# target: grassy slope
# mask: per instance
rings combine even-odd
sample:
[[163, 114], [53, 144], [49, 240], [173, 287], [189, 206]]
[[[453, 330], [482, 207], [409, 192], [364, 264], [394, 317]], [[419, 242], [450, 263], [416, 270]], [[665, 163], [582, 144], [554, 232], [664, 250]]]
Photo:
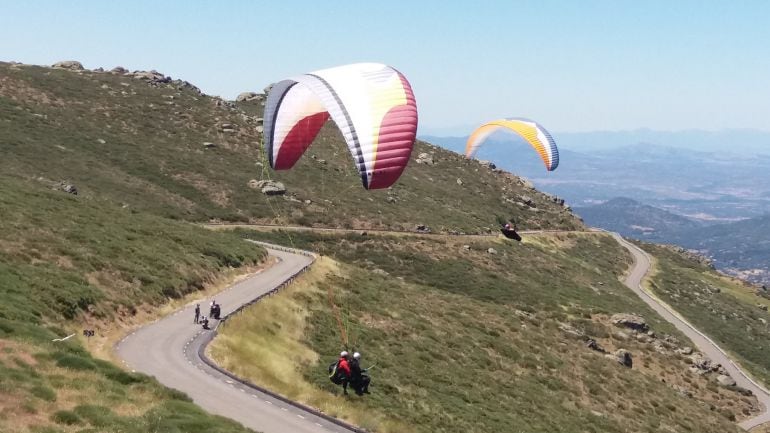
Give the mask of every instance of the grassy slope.
[[[4, 156], [0, 161], [0, 172], [47, 181], [70, 179], [84, 195], [174, 218], [198, 221], [214, 219], [237, 221], [284, 222], [332, 226], [396, 228], [413, 229], [416, 224], [428, 224], [431, 228], [476, 232], [495, 225], [495, 215], [515, 216], [522, 228], [575, 228], [583, 226], [567, 211], [525, 185], [515, 176], [498, 174], [458, 155], [420, 142], [413, 153], [432, 152], [437, 165], [427, 166], [411, 162], [398, 184], [389, 190], [364, 192], [342, 137], [331, 122], [294, 170], [267, 174], [285, 183], [292, 198], [268, 198], [247, 186], [249, 179], [262, 179], [260, 141], [255, 116], [262, 115], [259, 102], [244, 103], [241, 110], [215, 105], [215, 99], [174, 85], [151, 86], [133, 78], [104, 73], [75, 72], [0, 64], [0, 141]], [[538, 206], [536, 210], [504, 201], [526, 195]], [[221, 132], [224, 123], [237, 125], [234, 133]], [[203, 149], [203, 142], [217, 143], [217, 148]]]
[[[738, 431], [727, 419], [750, 407], [751, 400], [688, 373], [686, 362], [677, 355], [657, 355], [648, 344], [620, 337], [606, 319], [615, 312], [636, 312], [645, 316], [657, 333], [674, 332], [617, 280], [630, 264], [628, 255], [608, 236], [588, 234], [532, 237], [522, 244], [490, 240], [470, 243], [471, 251], [463, 249], [464, 239], [396, 237], [326, 236], [295, 233], [292, 243], [324, 254], [320, 269], [287, 291], [230, 320], [212, 349], [214, 357], [235, 371], [296, 398], [379, 431], [451, 432], [486, 431], [566, 432]], [[352, 344], [364, 353], [366, 365], [375, 362], [373, 395], [344, 401], [326, 377], [325, 368], [340, 349], [340, 332], [328, 300], [329, 289], [344, 312], [342, 316]], [[636, 362], [630, 371], [590, 350], [558, 328], [565, 323], [594, 337], [607, 349], [623, 347], [631, 351]], [[285, 233], [245, 234], [288, 243]], [[696, 400], [679, 396], [676, 387], [695, 393]], [[499, 252], [495, 255], [485, 252], [490, 246]], [[297, 375], [303, 376], [307, 383], [297, 383]], [[339, 262], [337, 270], [329, 259]]]
[[76, 338], [63, 343], [50, 340], [83, 329], [77, 323], [103, 323], [129, 317], [145, 306], [157, 306], [169, 300], [201, 288], [229, 267], [255, 264], [263, 259], [265, 251], [226, 233], [213, 233], [204, 229], [117, 207], [101, 201], [67, 194], [5, 176], [0, 176], [0, 336], [0, 431], [74, 431], [90, 425], [101, 431], [143, 432], [148, 431], [246, 431], [234, 423], [210, 416], [195, 406], [183, 395], [168, 390], [143, 375], [125, 373], [109, 363], [92, 358]]
[[760, 305], [770, 307], [770, 300], [757, 294], [762, 292], [723, 276], [701, 264], [694, 262], [667, 248], [649, 244], [642, 244], [645, 249], [656, 257], [658, 269], [650, 287], [658, 296], [677, 310], [695, 326], [706, 333], [723, 348], [736, 355], [740, 363], [765, 383], [770, 383], [770, 360], [766, 354], [770, 345], [770, 314], [757, 307]]

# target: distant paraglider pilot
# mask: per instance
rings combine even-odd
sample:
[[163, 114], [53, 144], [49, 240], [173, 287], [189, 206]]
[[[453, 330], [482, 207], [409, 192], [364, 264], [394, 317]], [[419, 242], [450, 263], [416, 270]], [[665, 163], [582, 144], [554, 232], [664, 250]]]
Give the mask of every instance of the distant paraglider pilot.
[[517, 233], [515, 224], [513, 225], [510, 223], [505, 223], [501, 228], [501, 232], [506, 238], [511, 239], [518, 241], [521, 241], [521, 236]]

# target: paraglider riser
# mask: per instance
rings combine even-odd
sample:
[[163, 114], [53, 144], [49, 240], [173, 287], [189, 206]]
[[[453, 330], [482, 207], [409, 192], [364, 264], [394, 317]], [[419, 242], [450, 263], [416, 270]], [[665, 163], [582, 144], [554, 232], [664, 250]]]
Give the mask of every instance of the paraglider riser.
[[[302, 268], [278, 286], [271, 290], [242, 305], [235, 310], [223, 316], [219, 323], [212, 332], [206, 334], [202, 343], [199, 347], [197, 354], [201, 361], [211, 368], [239, 383], [245, 386], [309, 413], [353, 432], [360, 433], [369, 433], [368, 431], [348, 423], [326, 414], [316, 409], [294, 401], [287, 398], [270, 390], [257, 385], [245, 379], [239, 377], [233, 373], [219, 366], [206, 355], [206, 349], [210, 343], [216, 336], [220, 325], [225, 323], [227, 319], [264, 298], [272, 295], [290, 284], [301, 274], [307, 271], [313, 263], [311, 263]], [[280, 250], [315, 258], [314, 254], [305, 251], [293, 249], [255, 241], [250, 241], [274, 249]]]

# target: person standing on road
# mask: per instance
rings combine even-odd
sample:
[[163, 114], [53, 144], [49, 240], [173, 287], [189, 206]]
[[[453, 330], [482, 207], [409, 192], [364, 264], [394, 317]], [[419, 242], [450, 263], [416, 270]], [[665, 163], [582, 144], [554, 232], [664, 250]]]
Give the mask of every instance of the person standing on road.
[[195, 314], [194, 323], [197, 324], [199, 323], [200, 313], [200, 304], [196, 304], [195, 310]]

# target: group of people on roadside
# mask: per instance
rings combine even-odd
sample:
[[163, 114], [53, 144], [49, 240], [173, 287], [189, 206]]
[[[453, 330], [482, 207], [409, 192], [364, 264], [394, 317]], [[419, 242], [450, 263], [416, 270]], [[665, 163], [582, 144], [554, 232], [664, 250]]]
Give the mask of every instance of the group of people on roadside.
[[334, 384], [342, 385], [344, 394], [347, 395], [348, 384], [354, 390], [357, 395], [369, 394], [368, 390], [371, 379], [367, 373], [367, 369], [361, 369], [360, 364], [361, 353], [356, 352], [351, 355], [346, 351], [340, 352], [340, 358], [329, 366], [330, 379]]
[[214, 319], [219, 320], [221, 315], [221, 306], [214, 300], [212, 300], [210, 306], [209, 316], [201, 316], [200, 304], [196, 304], [194, 312], [195, 315], [194, 320], [194, 324], [201, 324], [204, 329], [209, 329], [209, 317]]

